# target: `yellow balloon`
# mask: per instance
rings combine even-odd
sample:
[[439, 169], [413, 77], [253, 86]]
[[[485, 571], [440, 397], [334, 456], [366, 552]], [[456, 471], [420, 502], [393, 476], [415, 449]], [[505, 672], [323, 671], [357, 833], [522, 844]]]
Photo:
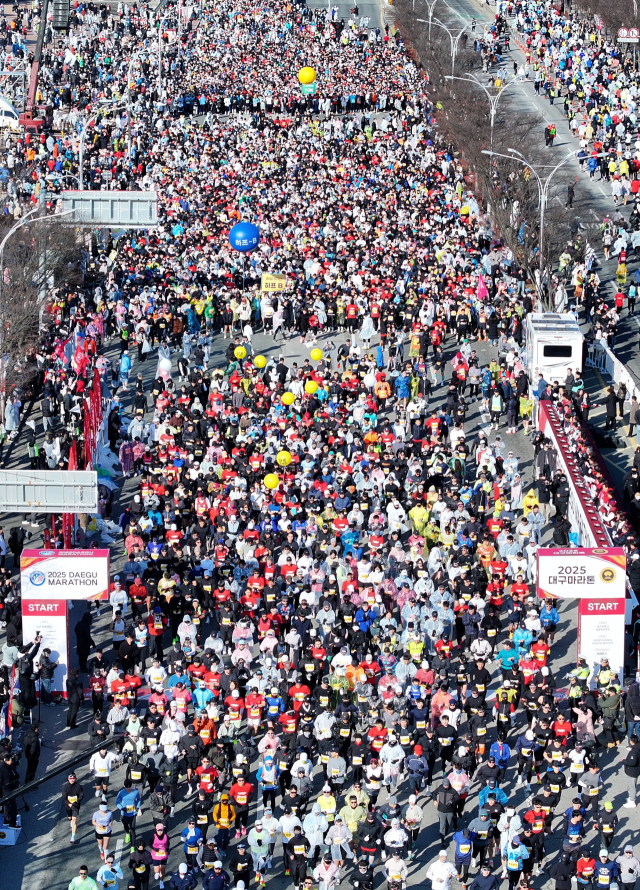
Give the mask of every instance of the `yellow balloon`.
[[279, 466], [284, 467], [288, 466], [292, 460], [292, 456], [287, 450], [283, 450], [278, 453], [277, 458], [277, 462]]
[[272, 490], [278, 487], [280, 481], [278, 476], [275, 474], [266, 474], [264, 481], [265, 486], [269, 489]]
[[295, 395], [291, 392], [285, 392], [282, 397], [282, 401], [285, 405], [289, 406], [293, 404], [295, 400]]
[[323, 358], [323, 354], [322, 350], [318, 348], [313, 348], [310, 353], [310, 356], [313, 361], [319, 361]]
[[261, 369], [265, 367], [267, 363], [267, 358], [263, 355], [257, 355], [254, 359], [254, 364], [257, 368]]
[[307, 394], [314, 394], [318, 390], [318, 386], [317, 382], [313, 380], [308, 380], [305, 385], [305, 390]]
[[298, 78], [300, 83], [306, 85], [313, 83], [316, 79], [316, 73], [314, 69], [310, 67], [303, 67], [298, 73]]
[[236, 359], [241, 360], [245, 358], [247, 354], [246, 350], [243, 346], [238, 346], [234, 351], [234, 355]]

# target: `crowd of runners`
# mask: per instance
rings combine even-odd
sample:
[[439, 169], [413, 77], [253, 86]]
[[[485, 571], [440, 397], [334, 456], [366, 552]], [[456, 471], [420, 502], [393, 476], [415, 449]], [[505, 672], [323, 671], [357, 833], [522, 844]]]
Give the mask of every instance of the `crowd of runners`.
[[[636, 807], [640, 691], [603, 662], [596, 668], [581, 661], [562, 692], [553, 660], [569, 621], [558, 605], [535, 595], [535, 553], [541, 541], [570, 544], [569, 486], [552, 449], [532, 424], [536, 399], [555, 403], [611, 538], [640, 569], [638, 540], [603, 479], [579, 424], [589, 409], [578, 367], [561, 380], [529, 379], [521, 354], [524, 318], [538, 300], [532, 285], [493, 236], [465, 180], [465, 171], [434, 125], [425, 79], [392, 29], [371, 29], [355, 10], [349, 19], [276, 3], [203, 3], [179, 19], [175, 8], [161, 13], [162, 68], [158, 71], [158, 39], [145, 12], [76, 7], [68, 37], [46, 44], [39, 97], [54, 104], [55, 132], [7, 147], [6, 211], [19, 218], [42, 187], [54, 192], [81, 175], [88, 187], [157, 189], [160, 225], [99, 246], [83, 290], [58, 289], [40, 351], [43, 430], [32, 428], [33, 465], [66, 468], [78, 430], [77, 407], [98, 370], [105, 412], [105, 439], [133, 493], [116, 513], [106, 491], [101, 518], [114, 520], [126, 561], [112, 581], [110, 634], [100, 639], [91, 610], [75, 627], [78, 666], [67, 679], [69, 729], [73, 733], [86, 687], [95, 712], [87, 736], [99, 748], [89, 761], [90, 780], [71, 772], [61, 792], [74, 847], [92, 830], [97, 843], [69, 890], [149, 888], [225, 890], [284, 876], [299, 890], [334, 890], [343, 880], [367, 890], [384, 879], [391, 890], [430, 879], [433, 890], [448, 890], [454, 880], [473, 890], [527, 887], [544, 867], [559, 889], [633, 887], [640, 870], [632, 845], [618, 843], [618, 818], [599, 761], [615, 757], [625, 777], [626, 809]], [[51, 653], [20, 639], [19, 597], [5, 598], [4, 669], [27, 674], [34, 659], [46, 704]], [[259, 227], [260, 245], [244, 257], [229, 242], [229, 229], [240, 220]], [[317, 91], [303, 94], [296, 75], [303, 65], [316, 69]], [[262, 292], [262, 275], [286, 275], [285, 292]], [[21, 406], [9, 398], [4, 427], [14, 435]], [[3, 790], [17, 780], [10, 757], [0, 768]], [[425, 834], [437, 821], [440, 848], [425, 844]], [[534, 31], [533, 10], [525, 8], [518, 25]], [[273, 336], [263, 355], [253, 344], [264, 331]], [[91, 528], [82, 521], [78, 543], [91, 545]], [[531, 450], [531, 462], [508, 445], [518, 440]], [[142, 812], [152, 813], [152, 829], [141, 831]], [[598, 283], [588, 280], [598, 315]], [[222, 341], [224, 360], [211, 358]]]

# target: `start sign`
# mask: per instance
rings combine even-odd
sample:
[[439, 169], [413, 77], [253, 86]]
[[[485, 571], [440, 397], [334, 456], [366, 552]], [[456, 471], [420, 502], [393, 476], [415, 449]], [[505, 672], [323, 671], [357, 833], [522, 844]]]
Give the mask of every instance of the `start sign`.
[[624, 599], [626, 587], [626, 557], [622, 548], [600, 548], [550, 549], [540, 548], [537, 553], [538, 563], [538, 593], [541, 598], [573, 598]]
[[[23, 635], [25, 640], [32, 641], [39, 633], [42, 639], [41, 650], [48, 647], [51, 651], [51, 660], [57, 664], [52, 682], [52, 691], [66, 693], [66, 677], [69, 664], [69, 617], [70, 601], [84, 601], [107, 599], [110, 585], [110, 554], [108, 549], [97, 550], [38, 550], [24, 549], [21, 555], [21, 579]], [[83, 607], [77, 614], [77, 620], [82, 616]]]
[[109, 550], [30, 550], [24, 549], [21, 556], [21, 588], [23, 600], [29, 599], [42, 600], [54, 599], [77, 600], [95, 600], [107, 598], [109, 590]]
[[576, 599], [578, 603], [578, 654], [586, 659], [592, 671], [597, 670], [603, 658], [608, 658], [612, 670], [622, 672], [625, 647], [626, 557], [623, 548], [602, 548], [550, 549], [540, 548], [537, 553], [538, 570], [537, 583], [538, 596], [542, 599]]

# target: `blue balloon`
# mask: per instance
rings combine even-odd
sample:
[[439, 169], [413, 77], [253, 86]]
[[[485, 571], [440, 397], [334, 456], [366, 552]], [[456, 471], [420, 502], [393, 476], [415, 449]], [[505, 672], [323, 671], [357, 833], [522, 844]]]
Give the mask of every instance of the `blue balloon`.
[[240, 252], [247, 252], [252, 250], [257, 247], [260, 241], [260, 232], [257, 226], [248, 222], [240, 222], [233, 226], [229, 233], [229, 244], [236, 250]]

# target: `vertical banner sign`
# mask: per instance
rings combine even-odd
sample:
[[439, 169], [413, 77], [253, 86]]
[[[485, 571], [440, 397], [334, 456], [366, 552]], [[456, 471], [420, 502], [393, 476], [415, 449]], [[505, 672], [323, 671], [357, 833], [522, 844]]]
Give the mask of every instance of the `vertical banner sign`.
[[10, 695], [0, 711], [0, 739], [6, 738], [10, 735], [12, 728], [12, 703], [14, 695], [16, 691], [16, 667], [14, 663], [11, 674], [10, 687]]
[[64, 693], [69, 657], [68, 601], [107, 600], [109, 591], [110, 567], [110, 550], [32, 550], [24, 549], [21, 556], [21, 574], [23, 637], [25, 641], [32, 641], [39, 632], [42, 636], [41, 648], [51, 648], [51, 659], [59, 663], [52, 682], [52, 691]]
[[55, 670], [51, 688], [53, 692], [64, 693], [66, 689], [66, 680], [69, 664], [68, 603], [65, 599], [42, 601], [22, 599], [22, 608], [23, 639], [30, 643], [39, 633], [42, 637], [40, 653], [44, 647], [51, 650], [51, 660], [59, 665]]
[[[65, 550], [71, 550], [73, 545], [72, 534], [74, 526], [74, 514], [63, 514], [63, 542]], [[77, 456], [77, 444], [75, 439], [71, 445], [69, 453], [68, 464], [68, 468], [70, 471], [78, 469]], [[95, 387], [95, 375], [94, 377], [94, 389]], [[98, 373], [96, 368], [96, 374]]]
[[578, 652], [587, 659], [590, 666], [599, 664], [602, 658], [608, 659], [614, 671], [621, 671], [625, 648], [625, 600], [618, 599], [606, 600], [580, 599], [578, 606]]
[[69, 550], [72, 546], [73, 518], [73, 514], [65, 513], [62, 516], [63, 543], [64, 549]]
[[538, 565], [537, 586], [539, 598], [578, 599], [578, 654], [584, 657], [592, 669], [598, 666], [602, 658], [607, 658], [613, 670], [622, 673], [624, 655], [626, 578], [626, 557], [623, 548], [603, 548], [549, 549], [541, 548], [537, 554]]

